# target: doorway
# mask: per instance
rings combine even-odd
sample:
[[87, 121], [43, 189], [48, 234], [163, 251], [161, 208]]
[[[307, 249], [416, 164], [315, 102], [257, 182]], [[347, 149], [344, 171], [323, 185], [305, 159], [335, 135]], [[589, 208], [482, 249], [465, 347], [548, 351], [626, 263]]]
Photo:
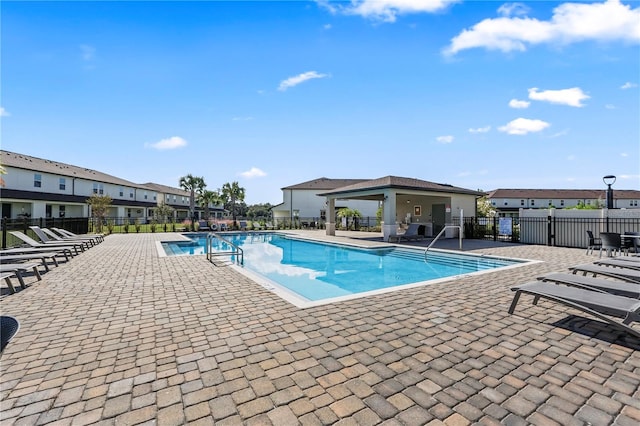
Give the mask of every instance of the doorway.
[[434, 237], [445, 227], [446, 209], [445, 204], [432, 204], [432, 214], [433, 232]]

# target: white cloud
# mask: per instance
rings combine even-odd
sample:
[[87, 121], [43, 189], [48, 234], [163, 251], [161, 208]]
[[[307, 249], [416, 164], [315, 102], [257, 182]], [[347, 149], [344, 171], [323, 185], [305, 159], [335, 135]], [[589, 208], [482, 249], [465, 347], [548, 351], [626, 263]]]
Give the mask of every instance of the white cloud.
[[606, 104], [605, 107], [605, 109], [612, 110], [616, 109], [615, 105], [611, 104]]
[[440, 136], [436, 138], [437, 141], [441, 143], [446, 143], [444, 144], [452, 143], [454, 139], [454, 136], [448, 135], [444, 135], [446, 136]]
[[323, 27], [324, 30], [330, 30], [332, 27], [332, 25], [330, 24], [325, 24]]
[[145, 146], [153, 148], [159, 150], [169, 150], [174, 149], [181, 148], [187, 145], [187, 141], [180, 137], [175, 136], [170, 138], [161, 140], [159, 142], [151, 143], [146, 143]]
[[507, 133], [511, 135], [525, 135], [529, 133], [542, 131], [543, 130], [550, 126], [550, 124], [544, 121], [535, 119], [518, 118], [518, 119], [513, 120], [505, 125], [498, 128], [499, 131]]
[[582, 101], [590, 98], [591, 97], [582, 92], [581, 88], [575, 87], [570, 89], [552, 90], [538, 91], [538, 88], [533, 88], [529, 89], [529, 98], [533, 100], [551, 102], [549, 103], [560, 104], [576, 107], [583, 107]]
[[527, 101], [515, 99], [513, 99], [509, 101], [509, 107], [517, 109], [525, 109], [529, 107], [531, 102]]
[[0, 117], [7, 117], [11, 115], [4, 107], [0, 107]]
[[481, 133], [486, 133], [490, 131], [491, 130], [491, 126], [484, 126], [486, 127], [476, 128], [471, 128], [470, 127], [469, 132], [474, 134]]
[[249, 179], [259, 177], [263, 177], [267, 175], [265, 172], [258, 168], [254, 167], [253, 166], [250, 170], [243, 172], [240, 173], [241, 176]]
[[550, 138], [555, 138], [563, 136], [569, 134], [569, 129], [566, 129], [559, 132], [555, 133], [550, 136]]
[[[605, 41], [622, 41], [634, 43], [640, 42], [640, 7], [632, 9], [630, 5], [624, 5], [618, 0], [608, 0], [601, 3], [564, 3], [555, 8], [550, 21], [543, 21], [533, 18], [504, 16], [492, 19], [486, 19], [463, 31], [452, 39], [450, 45], [444, 49], [444, 54], [453, 55], [465, 49], [482, 48], [506, 52], [515, 51], [524, 51], [530, 46], [545, 43], [564, 45], [588, 40]], [[502, 8], [498, 11], [504, 14]]]
[[504, 16], [519, 16], [526, 15], [531, 9], [525, 5], [521, 3], [505, 3], [499, 7], [497, 11], [499, 15]]
[[633, 88], [638, 87], [638, 84], [630, 82], [627, 82], [621, 86], [620, 89], [625, 90]]
[[398, 15], [402, 15], [420, 13], [431, 13], [438, 12], [446, 8], [450, 5], [458, 2], [461, 0], [352, 0], [346, 4], [338, 4], [332, 3], [327, 0], [317, 0], [318, 4], [334, 14], [357, 15], [365, 18], [383, 22], [395, 22]]
[[278, 88], [279, 91], [284, 91], [291, 87], [295, 86], [311, 79], [325, 78], [330, 76], [327, 74], [322, 74], [315, 71], [309, 71], [304, 73], [303, 73], [296, 76], [290, 77], [285, 80], [281, 82]]

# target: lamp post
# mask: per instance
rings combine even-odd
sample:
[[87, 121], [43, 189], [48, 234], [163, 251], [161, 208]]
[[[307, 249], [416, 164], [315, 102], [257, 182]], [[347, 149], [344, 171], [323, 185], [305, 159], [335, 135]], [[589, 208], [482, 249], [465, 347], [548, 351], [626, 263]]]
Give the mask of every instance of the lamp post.
[[603, 177], [603, 182], [607, 185], [606, 200], [606, 208], [608, 209], [612, 209], [614, 208], [613, 197], [613, 191], [611, 187], [615, 182], [616, 180], [616, 176], [612, 175], [608, 175]]
[[[606, 210], [613, 209], [613, 191], [611, 187], [616, 181], [616, 177], [613, 175], [608, 175], [603, 177], [603, 182], [607, 185], [606, 200], [606, 207], [608, 209]], [[607, 211], [606, 218], [606, 232], [609, 232], [609, 215], [608, 211]]]

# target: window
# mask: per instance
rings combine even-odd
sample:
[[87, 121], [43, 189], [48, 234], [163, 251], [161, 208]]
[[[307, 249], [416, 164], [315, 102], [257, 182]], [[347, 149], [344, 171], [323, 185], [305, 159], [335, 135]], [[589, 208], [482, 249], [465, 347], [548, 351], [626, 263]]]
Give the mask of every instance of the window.
[[633, 207], [637, 207], [638, 205], [638, 201], [636, 200], [630, 200], [630, 204], [629, 205]]
[[525, 201], [522, 199], [521, 198], [520, 204], [521, 206], [525, 206]]
[[562, 206], [566, 205], [565, 204], [564, 200], [560, 200], [560, 205]]
[[59, 207], [59, 217], [65, 217], [66, 210], [66, 206], [62, 205], [60, 206]]
[[124, 196], [124, 190], [121, 186], [119, 189], [119, 196], [122, 197]]
[[492, 206], [496, 206], [496, 201], [492, 200], [491, 203]]
[[66, 179], [64, 178], [60, 178], [59, 181], [59, 189], [61, 190], [65, 190], [66, 188]]
[[42, 185], [42, 178], [41, 174], [34, 174], [34, 187], [40, 188]]
[[134, 198], [134, 192], [132, 191], [130, 191], [130, 198]]
[[157, 198], [155, 194], [153, 197], [154, 202], [155, 201], [156, 201]]
[[94, 183], [93, 186], [93, 193], [96, 194], [100, 194], [100, 195], [104, 194], [104, 188], [103, 184]]
[[534, 206], [535, 204], [535, 200], [531, 200], [531, 205]]

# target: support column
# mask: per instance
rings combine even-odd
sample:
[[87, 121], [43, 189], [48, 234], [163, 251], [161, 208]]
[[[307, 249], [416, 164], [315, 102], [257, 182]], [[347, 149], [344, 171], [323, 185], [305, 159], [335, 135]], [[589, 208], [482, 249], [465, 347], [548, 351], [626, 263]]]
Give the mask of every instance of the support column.
[[325, 234], [329, 236], [335, 236], [336, 229], [335, 218], [335, 198], [327, 198], [327, 215], [326, 230]]
[[388, 242], [391, 237], [397, 236], [396, 211], [396, 195], [394, 191], [389, 193], [385, 195], [383, 203], [383, 222], [382, 226], [383, 236], [383, 241]]

